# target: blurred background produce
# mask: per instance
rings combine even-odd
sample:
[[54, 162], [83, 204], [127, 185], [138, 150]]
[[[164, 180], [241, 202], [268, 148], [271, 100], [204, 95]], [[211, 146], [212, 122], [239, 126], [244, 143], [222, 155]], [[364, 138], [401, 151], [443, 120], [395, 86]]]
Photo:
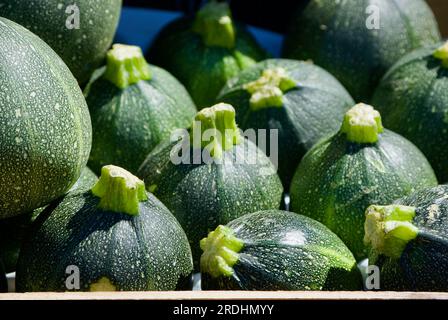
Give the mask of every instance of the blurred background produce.
[[[274, 6], [272, 0], [230, 0], [230, 5], [235, 18], [243, 21], [251, 25], [257, 26], [281, 33], [286, 32], [290, 20], [285, 16], [285, 12], [291, 14], [298, 7], [303, 7], [311, 0], [276, 0]], [[205, 1], [203, 0], [124, 0], [124, 5], [136, 7], [180, 11], [191, 14]], [[444, 0], [425, 0], [431, 7], [438, 20], [443, 37], [448, 36], [448, 21], [445, 14], [448, 12], [448, 1]]]

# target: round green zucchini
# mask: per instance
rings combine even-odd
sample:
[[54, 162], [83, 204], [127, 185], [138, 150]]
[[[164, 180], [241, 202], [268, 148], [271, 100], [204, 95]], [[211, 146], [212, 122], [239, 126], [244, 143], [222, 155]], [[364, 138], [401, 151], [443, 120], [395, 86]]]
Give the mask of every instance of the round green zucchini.
[[[6, 219], [0, 220], [0, 260], [3, 260], [6, 272], [11, 272], [15, 271], [21, 245], [30, 225], [45, 208], [39, 208], [30, 213]], [[69, 193], [82, 193], [91, 189], [97, 181], [97, 177], [89, 168], [85, 167], [82, 171], [79, 179], [72, 187], [69, 191]]]
[[402, 58], [390, 69], [382, 80], [373, 97], [373, 101], [383, 115], [385, 126], [404, 136], [419, 147], [431, 163], [437, 175], [440, 182], [444, 183], [448, 182], [448, 49], [448, 42], [444, 45], [440, 44], [417, 50]]
[[[183, 227], [191, 244], [196, 269], [201, 254], [199, 241], [220, 224], [225, 224], [240, 216], [251, 212], [268, 209], [278, 209], [282, 199], [283, 188], [275, 168], [269, 158], [254, 144], [242, 136], [235, 122], [235, 111], [231, 105], [219, 104], [210, 108], [206, 108], [198, 113], [189, 134], [184, 136], [178, 141], [168, 140], [160, 145], [149, 155], [139, 170], [138, 176], [145, 181], [147, 189], [154, 193], [173, 213]], [[205, 137], [210, 130], [214, 134], [209, 137], [210, 141]], [[172, 157], [181, 154], [180, 158]]]
[[107, 66], [97, 71], [85, 90], [86, 100], [91, 113], [93, 132], [92, 150], [90, 156], [89, 165], [95, 172], [99, 173], [103, 165], [113, 164], [122, 167], [131, 172], [135, 173], [150, 151], [162, 140], [170, 137], [170, 133], [175, 129], [189, 126], [196, 113], [196, 107], [185, 89], [176, 79], [163, 69], [147, 64], [139, 47], [121, 45], [117, 44], [107, 54]]
[[104, 0], [100, 1], [84, 0], [49, 0], [41, 1], [19, 0], [2, 0], [0, 7], [0, 16], [7, 18], [22, 25], [43, 39], [65, 62], [81, 85], [86, 83], [92, 73], [102, 62], [113, 40], [121, 12], [122, 0]]
[[339, 128], [345, 113], [354, 103], [353, 99], [336, 79], [324, 70], [310, 63], [281, 59], [271, 59], [259, 63], [243, 71], [233, 79], [229, 80], [216, 101], [229, 103], [235, 107], [237, 115], [237, 121], [243, 129], [266, 129], [268, 134], [274, 130], [278, 130], [278, 146], [279, 174], [286, 189], [289, 188], [294, 171], [305, 153], [320, 139], [336, 132]]
[[63, 62], [53, 50], [39, 38], [23, 27], [4, 18], [0, 18], [0, 112], [0, 218], [6, 218], [29, 212], [48, 203], [67, 192], [79, 177], [82, 169], [86, 164], [91, 146], [91, 123], [87, 105], [77, 82]]
[[202, 289], [207, 290], [267, 290], [271, 291], [284, 290], [357, 290], [362, 287], [361, 274], [357, 267], [356, 261], [351, 252], [337, 236], [322, 224], [307, 217], [288, 212], [276, 210], [270, 210], [249, 214], [232, 221], [226, 226], [220, 226], [201, 241], [201, 247], [204, 252], [201, 257]]
[[344, 0], [340, 1], [328, 0], [310, 0], [304, 10], [298, 11], [293, 20], [289, 34], [285, 40], [284, 53], [285, 57], [306, 60], [310, 59], [334, 75], [347, 89], [358, 102], [369, 102], [374, 90], [384, 73], [402, 56], [416, 48], [427, 45], [437, 43], [441, 38], [436, 20], [428, 5], [422, 0]]
[[244, 26], [232, 20], [230, 9], [227, 4], [210, 1], [196, 15], [195, 19], [183, 18], [175, 20], [162, 30], [152, 45], [149, 52], [149, 60], [166, 69], [179, 79], [186, 87], [199, 109], [209, 106], [214, 103], [217, 96], [227, 80], [235, 76], [242, 70], [266, 58], [266, 54]]
[[444, 292], [448, 291], [448, 278], [444, 271], [448, 264], [448, 185], [443, 185], [433, 188], [420, 191], [386, 206], [370, 206], [366, 212], [365, 232], [365, 241], [371, 249], [369, 257], [369, 264], [378, 266], [380, 272], [380, 289], [391, 291], [433, 291]]
[[188, 241], [181, 227], [167, 208], [153, 195], [146, 192], [143, 182], [122, 168], [111, 166], [104, 166], [100, 179], [90, 191], [68, 195], [58, 202], [51, 205], [42, 212], [33, 224], [22, 246], [17, 266], [16, 288], [19, 292], [36, 291], [63, 291], [70, 290], [93, 291], [137, 291], [186, 289], [191, 288], [192, 258]]
[[350, 249], [359, 261], [368, 255], [367, 249], [363, 242], [364, 232], [365, 209], [370, 205], [387, 203], [421, 189], [438, 185], [436, 178], [430, 165], [422, 153], [409, 141], [391, 131], [383, 129], [380, 114], [370, 106], [359, 104], [348, 111], [342, 124], [340, 132], [316, 145], [304, 157], [295, 174], [290, 191], [292, 211], [311, 217], [321, 222], [338, 235]]

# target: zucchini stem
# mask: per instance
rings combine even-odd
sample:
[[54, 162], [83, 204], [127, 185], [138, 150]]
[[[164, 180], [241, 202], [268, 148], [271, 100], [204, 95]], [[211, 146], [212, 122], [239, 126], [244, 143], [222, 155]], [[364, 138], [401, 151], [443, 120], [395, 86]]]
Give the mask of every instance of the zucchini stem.
[[230, 49], [234, 48], [236, 40], [235, 31], [229, 6], [226, 2], [210, 1], [197, 12], [193, 25], [193, 31], [199, 34], [202, 38], [205, 45], [209, 47], [220, 47]]
[[236, 124], [235, 117], [235, 109], [230, 105], [221, 103], [212, 107], [203, 109], [197, 113], [193, 122], [191, 139], [194, 148], [203, 148], [208, 150], [211, 157], [218, 159], [222, 158], [223, 152], [231, 149], [234, 145], [239, 144], [242, 140], [239, 129]]
[[114, 44], [111, 50], [108, 51], [107, 56], [107, 63], [106, 70], [103, 77], [111, 82], [121, 89], [123, 89], [142, 80], [151, 80], [151, 75], [150, 68], [144, 57], [140, 47], [118, 44]]
[[435, 51], [433, 55], [436, 59], [438, 59], [442, 61], [442, 65], [444, 68], [448, 68], [448, 40], [446, 43], [437, 49]]
[[251, 94], [250, 103], [250, 108], [254, 111], [270, 107], [282, 107], [284, 103], [283, 98], [284, 93], [292, 89], [297, 87], [297, 83], [289, 77], [285, 69], [281, 68], [265, 69], [258, 80], [249, 83], [244, 86], [244, 89]]
[[100, 201], [98, 207], [104, 210], [132, 215], [139, 215], [139, 203], [147, 200], [148, 198], [145, 188], [144, 182], [124, 169], [111, 165], [102, 167], [101, 176], [99, 180], [91, 190], [94, 195], [100, 198]]
[[411, 207], [400, 205], [379, 206], [373, 205], [366, 210], [365, 231], [364, 241], [366, 245], [370, 246], [377, 255], [382, 254], [397, 259], [401, 257], [402, 253], [409, 241], [416, 238], [419, 232], [418, 228], [411, 223], [415, 215], [415, 207]]
[[226, 277], [231, 277], [234, 273], [233, 267], [239, 260], [239, 253], [244, 245], [243, 241], [235, 237], [234, 231], [228, 227], [220, 225], [216, 229], [216, 230], [209, 233], [208, 237], [201, 240], [200, 243], [200, 247], [204, 252], [201, 257], [200, 264], [201, 272], [210, 274], [211, 276], [215, 278], [223, 276]]
[[376, 143], [378, 140], [379, 134], [384, 131], [382, 124], [381, 116], [379, 112], [375, 110], [372, 106], [361, 103], [351, 108], [345, 115], [340, 132], [346, 134], [347, 140], [351, 142], [363, 144], [369, 144]]

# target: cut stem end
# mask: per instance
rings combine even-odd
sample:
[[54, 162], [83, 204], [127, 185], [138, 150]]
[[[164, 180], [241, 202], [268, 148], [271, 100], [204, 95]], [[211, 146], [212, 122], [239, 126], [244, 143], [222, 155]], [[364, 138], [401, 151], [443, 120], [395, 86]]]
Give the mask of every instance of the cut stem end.
[[142, 181], [127, 171], [119, 167], [111, 165], [102, 167], [101, 176], [99, 180], [91, 190], [94, 195], [100, 198], [100, 201], [98, 207], [104, 210], [128, 214], [131, 215], [139, 215], [139, 203], [147, 200], [148, 198], [143, 181]]
[[236, 124], [235, 117], [235, 109], [230, 105], [221, 103], [212, 107], [203, 109], [197, 113], [192, 126], [192, 144], [194, 148], [202, 148], [207, 149], [212, 157], [217, 158], [221, 158], [224, 151], [230, 150], [235, 145], [239, 144], [242, 140], [239, 129]]
[[417, 227], [412, 224], [413, 219], [415, 216], [415, 207], [411, 207], [399, 205], [381, 206], [374, 205], [369, 207], [366, 212], [364, 243], [373, 249], [376, 254], [382, 254], [395, 259], [400, 258], [402, 253], [408, 242], [417, 237], [419, 231]]
[[143, 55], [141, 48], [136, 46], [131, 46], [119, 44], [114, 44], [112, 49], [107, 52], [107, 66], [104, 74], [104, 78], [115, 84], [118, 88], [123, 89], [142, 80], [151, 80], [151, 75], [150, 68]]
[[234, 27], [229, 6], [227, 3], [223, 2], [210, 1], [197, 13], [193, 25], [193, 31], [199, 34], [202, 38], [205, 45], [209, 47], [215, 46], [230, 49], [234, 48], [236, 39]]
[[371, 106], [361, 103], [350, 109], [345, 115], [340, 132], [346, 134], [348, 141], [363, 144], [367, 144], [376, 143], [378, 140], [379, 134], [384, 131], [381, 118], [380, 113]]
[[216, 230], [209, 233], [208, 237], [201, 240], [200, 245], [203, 252], [200, 262], [201, 272], [210, 274], [211, 276], [215, 278], [223, 276], [226, 277], [231, 277], [234, 273], [233, 267], [239, 260], [239, 253], [245, 244], [239, 239], [235, 237], [233, 230], [225, 226], [219, 225]]
[[444, 68], [448, 68], [448, 40], [447, 42], [436, 50], [433, 55], [436, 59], [438, 59], [442, 61], [442, 65]]
[[284, 93], [292, 89], [297, 87], [296, 81], [289, 77], [285, 69], [281, 68], [265, 69], [260, 78], [255, 81], [249, 83], [244, 86], [244, 89], [251, 95], [250, 104], [251, 109], [255, 111], [258, 110], [270, 107], [282, 107], [284, 103], [283, 99], [284, 97]]

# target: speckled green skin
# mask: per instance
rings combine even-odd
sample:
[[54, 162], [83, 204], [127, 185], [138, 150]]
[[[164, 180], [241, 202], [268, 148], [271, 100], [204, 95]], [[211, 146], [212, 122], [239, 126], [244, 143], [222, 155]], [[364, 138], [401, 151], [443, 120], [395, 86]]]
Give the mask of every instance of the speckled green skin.
[[[170, 152], [176, 143], [166, 143], [160, 146], [150, 154], [139, 170], [138, 176], [144, 180], [147, 188], [156, 185], [154, 193], [173, 213], [183, 227], [190, 241], [195, 265], [197, 268], [201, 252], [199, 241], [206, 236], [220, 224], [225, 224], [236, 218], [248, 213], [268, 209], [278, 209], [282, 198], [283, 189], [279, 178], [269, 158], [249, 141], [244, 139], [242, 143], [223, 153], [222, 164], [173, 164], [170, 159]], [[262, 170], [270, 171], [270, 175], [261, 175]], [[247, 156], [243, 159], [245, 150], [249, 150]]]
[[395, 202], [399, 204], [416, 207], [416, 215], [412, 223], [419, 229], [419, 233], [416, 238], [412, 240], [408, 243], [399, 259], [393, 259], [382, 255], [378, 257], [373, 251], [369, 258], [369, 264], [377, 265], [380, 269], [381, 281], [381, 290], [400, 291], [448, 291], [448, 278], [445, 271], [448, 265], [448, 185], [444, 185], [418, 192]]
[[46, 204], [67, 192], [79, 177], [82, 169], [86, 164], [91, 146], [91, 124], [87, 106], [77, 82], [63, 62], [52, 49], [36, 36], [21, 26], [4, 18], [0, 18], [0, 93], [0, 218], [6, 218], [31, 211]]
[[176, 220], [166, 207], [151, 194], [147, 194], [150, 200], [140, 203], [140, 214], [135, 216], [98, 209], [99, 199], [90, 192], [66, 196], [60, 203], [56, 203], [49, 207], [38, 217], [22, 247], [17, 267], [16, 287], [19, 292], [32, 291], [66, 291], [65, 281], [67, 276], [65, 272], [67, 266], [76, 265], [80, 271], [80, 291], [88, 291], [91, 284], [105, 276], [120, 291], [166, 290], [185, 289], [190, 288], [191, 273], [193, 268], [190, 248], [184, 232]]
[[[19, 216], [2, 220], [0, 220], [0, 258], [3, 260], [6, 272], [12, 272], [16, 270], [16, 265], [22, 241], [26, 234], [30, 225], [45, 208], [40, 208], [35, 210], [30, 214], [23, 214]], [[81, 172], [81, 176], [68, 192], [71, 193], [82, 193], [91, 189], [98, 179], [97, 177], [89, 168], [85, 167]]]
[[[416, 48], [426, 45], [436, 43], [441, 39], [436, 20], [428, 5], [422, 0], [343, 0], [339, 1], [329, 0], [311, 0], [305, 9], [296, 14], [285, 42], [284, 53], [286, 57], [304, 60], [310, 59], [337, 77], [358, 102], [368, 102], [377, 84], [386, 71], [402, 56]], [[366, 27], [366, 21], [370, 15], [365, 12], [369, 5], [375, 5], [379, 10], [380, 26], [379, 30]]]
[[441, 183], [448, 182], [448, 70], [441, 65], [441, 61], [432, 57], [433, 53], [441, 44], [414, 51], [414, 52], [404, 57], [390, 69], [381, 82], [375, 93], [373, 100], [378, 109], [382, 113], [385, 125], [409, 139], [419, 147], [431, 163]]
[[421, 189], [438, 185], [432, 169], [422, 153], [411, 143], [402, 137], [386, 129], [384, 133], [380, 134], [378, 142], [374, 144], [358, 144], [347, 142], [345, 134], [339, 133], [315, 146], [305, 156], [299, 166], [293, 179], [290, 191], [292, 211], [308, 216], [321, 222], [333, 231], [343, 240], [353, 253], [357, 260], [367, 257], [368, 252], [363, 243], [364, 231], [365, 211], [369, 205], [375, 204], [382, 205]]
[[239, 253], [239, 261], [233, 266], [234, 274], [230, 277], [223, 277], [213, 278], [207, 274], [202, 274], [202, 289], [207, 290], [337, 290], [357, 290], [362, 287], [361, 276], [352, 253], [337, 236], [322, 224], [307, 217], [288, 212], [276, 210], [270, 210], [249, 214], [230, 222], [227, 226], [233, 230], [237, 238], [243, 241], [244, 247]]
[[[278, 129], [279, 174], [282, 179], [285, 189], [289, 188], [293, 174], [304, 154], [320, 139], [336, 132], [339, 128], [346, 111], [354, 105], [354, 101], [338, 81], [327, 72], [319, 67], [309, 63], [282, 59], [271, 59], [259, 63], [254, 66], [243, 71], [236, 77], [228, 81], [216, 101], [229, 103], [235, 107], [237, 114], [237, 121], [243, 129]], [[284, 93], [284, 104], [282, 108], [277, 107], [265, 108], [253, 112], [250, 107], [250, 95], [243, 87], [247, 84], [258, 79], [264, 70], [277, 67], [283, 68], [288, 72], [288, 76], [297, 82], [297, 88]]]
[[[53, 48], [64, 61], [81, 84], [87, 82], [91, 74], [103, 61], [114, 37], [121, 11], [122, 0], [79, 0], [75, 1], [69, 0], [2, 0], [0, 8], [0, 15], [21, 24], [37, 35]], [[66, 8], [74, 3], [79, 7], [80, 21], [79, 29], [67, 29], [66, 20], [71, 16], [72, 12], [66, 13]]]
[[85, 91], [86, 98], [91, 114], [93, 130], [93, 140], [89, 163], [89, 167], [99, 174], [103, 166], [111, 164], [120, 166], [131, 172], [135, 173], [150, 151], [163, 140], [170, 137], [171, 132], [176, 129], [190, 126], [197, 111], [193, 101], [184, 87], [170, 74], [161, 68], [151, 65], [150, 69], [152, 74], [152, 80], [143, 80], [124, 89], [120, 89], [110, 82], [101, 77], [105, 69], [99, 70], [92, 79]]
[[148, 61], [167, 69], [182, 82], [190, 93], [198, 108], [208, 107], [214, 103], [217, 96], [227, 80], [235, 76], [242, 70], [267, 57], [266, 53], [260, 47], [252, 36], [243, 26], [236, 24], [236, 45], [234, 49], [229, 49], [217, 47], [205, 47], [201, 36], [192, 31], [192, 19], [181, 18], [173, 22], [163, 29], [152, 45], [148, 57]]
[[68, 192], [71, 193], [82, 193], [87, 191], [91, 189], [95, 184], [98, 180], [98, 178], [94, 172], [86, 166], [81, 172], [81, 176]]

